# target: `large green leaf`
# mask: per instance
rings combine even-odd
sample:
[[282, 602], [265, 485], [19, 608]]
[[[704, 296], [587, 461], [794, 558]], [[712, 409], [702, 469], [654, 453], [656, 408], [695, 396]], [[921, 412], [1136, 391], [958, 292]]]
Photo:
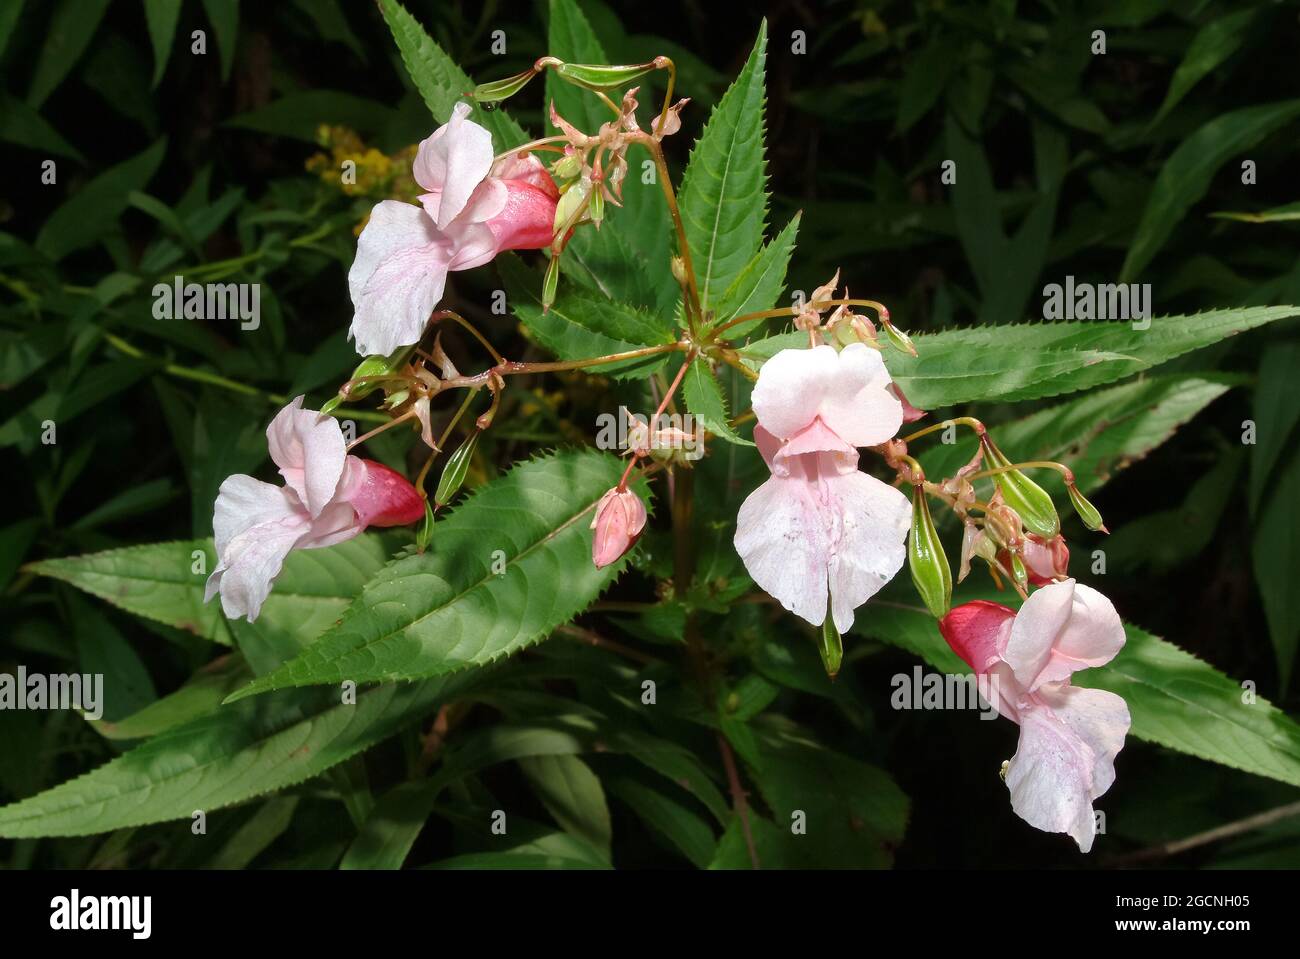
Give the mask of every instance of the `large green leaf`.
[[[801, 215], [797, 213], [777, 236], [768, 241], [722, 295], [716, 305], [715, 322], [720, 324], [737, 316], [773, 309], [784, 288], [787, 269], [794, 248]], [[727, 331], [727, 336], [734, 340], [739, 339], [764, 321], [757, 320], [738, 324]]]
[[912, 357], [889, 349], [884, 355], [892, 376], [914, 405], [928, 410], [976, 400], [1018, 401], [1053, 396], [1105, 384], [1152, 367], [1228, 337], [1300, 313], [1300, 306], [1274, 306], [1214, 310], [1196, 314], [1151, 318], [1149, 330], [1134, 329], [1130, 322], [1078, 321], [956, 329], [913, 337], [919, 356]]
[[624, 465], [612, 454], [584, 451], [557, 453], [524, 463], [476, 492], [437, 525], [430, 550], [394, 561], [370, 582], [338, 623], [300, 656], [232, 696], [232, 700], [282, 687], [353, 681], [358, 683], [435, 676], [489, 663], [535, 643], [585, 608], [619, 574], [626, 560], [598, 571], [592, 563], [590, 523], [596, 503], [619, 479]]
[[[991, 428], [999, 446], [1016, 461], [1055, 460], [1074, 469], [1080, 490], [1088, 494], [1102, 486], [1116, 473], [1132, 465], [1168, 439], [1175, 431], [1241, 379], [1225, 374], [1183, 375], [1153, 376], [1091, 393], [1047, 408], [1023, 418]], [[950, 476], [975, 453], [976, 442], [965, 428], [953, 427], [958, 443], [925, 445], [918, 441], [912, 453], [920, 456], [929, 476]]]
[[35, 246], [40, 252], [53, 259], [59, 259], [72, 252], [94, 243], [114, 226], [128, 204], [128, 194], [134, 190], [143, 190], [162, 162], [167, 142], [165, 137], [137, 155], [106, 170], [91, 180], [56, 209], [46, 221], [37, 235]]
[[355, 704], [344, 704], [338, 690], [297, 690], [224, 707], [197, 720], [171, 729], [87, 774], [12, 805], [0, 807], [0, 835], [7, 838], [84, 835], [191, 817], [196, 810], [206, 813], [307, 780], [383, 740], [465, 686], [471, 676], [430, 679], [416, 684], [384, 685], [357, 692]]
[[[211, 539], [159, 543], [36, 562], [25, 567], [31, 572], [59, 579], [133, 614], [225, 644], [231, 643], [230, 628], [221, 611], [219, 600], [203, 603], [206, 575], [214, 568], [215, 556]], [[386, 563], [395, 541], [378, 534], [366, 534], [330, 548], [291, 551], [256, 624], [259, 631], [312, 638], [337, 618], [367, 580]]]
[[1194, 36], [1175, 72], [1164, 100], [1152, 121], [1152, 125], [1159, 123], [1201, 79], [1212, 72], [1239, 49], [1259, 13], [1260, 9], [1247, 9], [1228, 14], [1205, 23]]
[[703, 132], [693, 149], [681, 183], [680, 207], [702, 303], [706, 310], [716, 303], [761, 248], [767, 212], [766, 167], [764, 155], [765, 102], [765, 75], [767, 24], [763, 21], [754, 47], [742, 71], [713, 110]]
[[[1132, 718], [1131, 735], [1219, 764], [1300, 786], [1300, 725], [1266, 700], [1246, 693], [1243, 687], [1195, 656], [1135, 626], [1125, 625], [1127, 643], [1118, 656], [1108, 665], [1075, 673], [1071, 681], [1078, 685], [1107, 689], [1126, 698]], [[909, 649], [938, 669], [956, 674], [970, 671], [948, 647], [929, 612], [919, 607], [876, 604], [854, 631]]]
[[1165, 163], [1156, 181], [1131, 244], [1121, 272], [1121, 281], [1133, 281], [1156, 255], [1188, 211], [1206, 192], [1216, 171], [1227, 161], [1238, 156], [1300, 115], [1300, 100], [1295, 99], [1235, 110], [1215, 117], [1182, 141]]
[[1296, 587], [1296, 573], [1300, 566], [1300, 538], [1297, 534], [1296, 508], [1300, 500], [1300, 450], [1293, 446], [1279, 463], [1272, 486], [1264, 496], [1256, 514], [1252, 552], [1253, 566], [1278, 664], [1281, 687], [1285, 689], [1289, 683], [1300, 642], [1300, 591]]
[[90, 43], [109, 6], [109, 0], [60, 0], [47, 30], [27, 100], [32, 107], [39, 108], [53, 91], [60, 85]]
[[[476, 84], [438, 45], [398, 0], [378, 0], [380, 8], [394, 38], [409, 76], [438, 124], [446, 123], [454, 107]], [[474, 120], [491, 131], [497, 150], [501, 152], [528, 141], [528, 135], [503, 109], [475, 111]]]
[[[658, 317], [627, 304], [612, 301], [566, 286], [548, 310], [542, 310], [539, 278], [514, 258], [503, 258], [499, 266], [510, 295], [511, 308], [533, 338], [561, 360], [578, 360], [610, 355], [673, 342], [674, 336], [669, 326]], [[591, 367], [594, 372], [617, 377], [645, 376], [663, 366], [666, 355], [612, 362]]]

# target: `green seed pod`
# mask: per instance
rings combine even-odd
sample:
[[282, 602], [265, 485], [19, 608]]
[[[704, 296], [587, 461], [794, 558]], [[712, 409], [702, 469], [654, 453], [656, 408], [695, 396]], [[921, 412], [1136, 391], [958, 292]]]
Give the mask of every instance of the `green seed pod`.
[[441, 476], [434, 498], [436, 506], [441, 507], [451, 500], [463, 484], [480, 433], [476, 430], [451, 456]]
[[638, 65], [592, 65], [564, 63], [555, 68], [557, 75], [574, 84], [591, 90], [606, 91], [616, 89], [643, 77], [656, 69], [656, 64], [652, 62]]
[[544, 277], [542, 292], [542, 304], [544, 313], [554, 303], [558, 284], [560, 260], [560, 253], [554, 253], [551, 258]]
[[426, 497], [425, 502], [425, 516], [416, 540], [417, 549], [422, 553], [426, 550], [431, 542], [434, 529], [435, 519], [434, 509]]
[[1073, 507], [1087, 528], [1094, 531], [1108, 532], [1100, 513], [1079, 491], [1075, 485], [1071, 483], [1066, 487]]
[[1028, 574], [1023, 562], [1021, 555], [1017, 552], [1010, 553], [1011, 563], [1011, 572], [1016, 582], [1022, 589], [1026, 587], [1028, 583]]
[[605, 209], [605, 197], [603, 189], [598, 186], [591, 192], [588, 214], [593, 224], [598, 228], [603, 221]]
[[[1055, 537], [1060, 531], [1059, 517], [1049, 494], [1019, 470], [1011, 470], [996, 474], [992, 478], [1007, 505], [1019, 515], [1025, 528], [1047, 539]], [[986, 435], [983, 439], [985, 454], [989, 468], [1003, 468], [1012, 464]]]
[[834, 623], [829, 600], [826, 615], [823, 625], [819, 650], [824, 667], [829, 678], [834, 679], [841, 668], [843, 656], [842, 638]]
[[557, 203], [553, 223], [553, 232], [557, 240], [562, 239], [564, 233], [581, 220], [583, 211], [587, 206], [592, 190], [592, 180], [585, 175], [566, 188]]
[[886, 335], [892, 345], [901, 352], [906, 353], [914, 357], [918, 355], [915, 347], [909, 336], [904, 332], [898, 329], [891, 324], [883, 324]]
[[536, 69], [531, 68], [519, 74], [499, 80], [481, 84], [476, 87], [471, 94], [472, 99], [480, 103], [498, 103], [519, 92], [537, 73]]
[[932, 518], [923, 486], [919, 484], [913, 487], [913, 505], [912, 526], [908, 545], [909, 565], [913, 582], [931, 614], [937, 618], [947, 615], [951, 605], [952, 583], [951, 570]]

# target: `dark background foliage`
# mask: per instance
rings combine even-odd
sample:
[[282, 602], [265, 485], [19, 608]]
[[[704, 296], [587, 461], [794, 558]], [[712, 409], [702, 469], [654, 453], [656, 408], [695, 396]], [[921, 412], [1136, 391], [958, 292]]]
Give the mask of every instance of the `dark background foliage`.
[[[151, 627], [19, 568], [26, 561], [142, 542], [210, 535], [214, 489], [227, 473], [259, 469], [270, 395], [327, 397], [356, 361], [343, 335], [352, 315], [345, 280], [358, 224], [374, 198], [346, 196], [307, 168], [321, 124], [344, 126], [389, 155], [427, 136], [433, 122], [411, 88], [380, 12], [366, 2], [185, 2], [161, 79], [140, 2], [8, 2], [0, 122], [7, 174], [0, 202], [0, 332], [4, 354], [0, 456], [8, 483], [0, 540], [1, 668], [19, 662], [101, 669], [114, 679], [117, 718], [175, 688], [211, 656], [208, 645], [164, 627]], [[631, 62], [670, 53], [692, 103], [668, 152], [679, 171], [708, 111], [746, 59], [761, 17], [769, 18], [768, 151], [773, 225], [804, 212], [788, 285], [808, 291], [841, 268], [854, 294], [884, 301], [910, 331], [1041, 318], [1043, 285], [1065, 280], [1151, 283], [1156, 314], [1300, 300], [1296, 222], [1213, 218], [1213, 212], [1261, 212], [1297, 203], [1297, 119], [1242, 134], [1229, 154], [1205, 157], [1212, 176], [1179, 191], [1188, 207], [1140, 264], [1130, 258], [1145, 206], [1170, 155], [1206, 124], [1252, 106], [1300, 99], [1297, 4], [1235, 2], [987, 3], [866, 1], [740, 5], [665, 2], [581, 4], [612, 59]], [[1105, 588], [1126, 617], [1256, 687], [1292, 713], [1300, 707], [1291, 674], [1300, 628], [1294, 601], [1298, 328], [1291, 320], [1182, 358], [1172, 368], [1240, 372], [1242, 383], [1111, 483], [1098, 500], [1113, 533]], [[891, 711], [890, 676], [913, 668], [908, 655], [858, 637], [835, 699], [782, 694], [786, 711], [830, 743], [887, 768], [914, 804], [898, 866], [1087, 865], [1294, 800], [1296, 790], [1131, 740], [1119, 761], [1120, 780], [1103, 802], [1116, 842], [1085, 859], [1064, 838], [1031, 831], [1011, 813], [994, 771], [1015, 746], [1011, 724], [974, 722], [968, 713]], [[478, 80], [513, 74], [546, 52], [545, 4], [412, 2], [408, 6], [449, 54]], [[475, 481], [542, 446], [588, 439], [591, 419], [623, 387], [583, 377], [537, 380], [504, 410]], [[114, 750], [73, 715], [0, 713], [0, 798], [18, 799], [94, 767]], [[263, 283], [263, 329], [245, 336], [231, 323], [159, 324], [149, 316], [151, 284], [195, 264], [194, 277]], [[177, 840], [185, 824], [114, 837], [0, 843], [0, 861], [12, 866], [209, 863]], [[248, 859], [254, 864], [327, 863], [350, 826], [340, 806], [305, 789], [295, 823]], [[1300, 863], [1300, 820], [1291, 820], [1184, 856], [1180, 864], [1290, 866]], [[511, 357], [536, 353], [513, 326], [483, 309], [498, 280], [491, 270], [454, 275], [454, 306], [494, 327], [497, 344]], [[679, 865], [615, 804], [615, 861], [622, 865]], [[127, 169], [95, 209], [54, 212], [98, 177], [154, 148], [162, 152], [152, 177]], [[955, 157], [984, 191], [962, 210], [940, 179], [941, 163]], [[1280, 409], [1267, 463], [1241, 440], [1243, 421]], [[434, 861], [457, 846], [452, 825], [429, 827], [410, 861]], [[1199, 51], [1205, 74], [1162, 109], [1189, 50]], [[530, 130], [542, 129], [541, 97], [531, 87], [510, 110]], [[756, 627], [740, 606], [716, 625], [727, 636]], [[504, 768], [487, 777], [492, 791], [525, 792]], [[207, 30], [208, 55], [192, 56], [186, 37]], [[394, 439], [379, 450], [399, 466], [409, 447]], [[39, 423], [57, 420], [59, 443], [41, 445]], [[57, 184], [41, 185], [41, 163], [57, 160]], [[992, 424], [1014, 413], [984, 404], [978, 414]], [[1075, 524], [1077, 564], [1094, 545]], [[507, 54], [490, 53], [493, 30], [506, 31]], [[246, 820], [234, 809], [221, 822], [228, 837]], [[1242, 184], [1241, 160], [1255, 161], [1257, 182]], [[1089, 52], [1097, 29], [1106, 31], [1106, 55]], [[644, 596], [641, 579], [608, 598]], [[804, 31], [807, 53], [793, 53], [793, 31]], [[245, 384], [247, 396], [203, 376]]]

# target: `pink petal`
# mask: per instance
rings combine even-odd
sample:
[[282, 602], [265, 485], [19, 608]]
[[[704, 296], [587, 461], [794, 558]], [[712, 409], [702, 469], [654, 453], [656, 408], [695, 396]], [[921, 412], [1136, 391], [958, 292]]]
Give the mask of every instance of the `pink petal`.
[[[901, 568], [906, 556], [905, 542], [911, 522], [912, 506], [909, 498], [897, 489], [860, 471], [824, 476], [825, 510], [831, 520], [831, 553], [828, 566], [829, 586], [834, 622], [840, 633], [846, 633], [854, 622], [854, 610], [865, 603], [893, 578]], [[823, 454], [823, 468], [831, 457]]]
[[495, 238], [497, 250], [541, 249], [551, 245], [554, 234], [554, 222], [557, 200], [554, 195], [523, 180], [505, 181], [507, 198], [501, 210], [487, 224]]
[[357, 253], [348, 277], [355, 315], [348, 335], [356, 340], [357, 352], [363, 355], [388, 355], [400, 347], [417, 342], [425, 329], [430, 314], [442, 297], [449, 263], [455, 251], [451, 241], [441, 233], [420, 207], [394, 201], [383, 201], [373, 208], [369, 222], [358, 239]]
[[491, 172], [492, 176], [499, 179], [532, 186], [546, 194], [554, 201], [559, 200], [559, 190], [549, 172], [536, 155], [529, 153], [513, 153], [496, 162]]
[[1105, 793], [1115, 780], [1114, 758], [1121, 749], [1131, 721], [1124, 699], [1107, 691], [1072, 687], [1067, 684], [1044, 685], [1020, 714], [1021, 733], [1017, 751], [1007, 769], [1006, 779], [1014, 811], [1034, 827], [1047, 831], [1069, 833], [1084, 853], [1090, 850], [1096, 832], [1092, 801]]
[[754, 491], [742, 504], [738, 513], [734, 545], [754, 582], [789, 610], [814, 625], [821, 625], [825, 619], [828, 592], [827, 569], [829, 546], [827, 531], [815, 499], [815, 486], [801, 472], [784, 478], [775, 474]]
[[892, 438], [903, 423], [903, 407], [898, 398], [889, 388], [892, 384], [879, 352], [861, 343], [851, 343], [840, 352], [832, 381], [826, 387], [819, 413], [826, 425], [848, 443], [856, 447], [873, 446]]
[[840, 472], [856, 472], [859, 459], [858, 450], [828, 428], [819, 415], [813, 421], [790, 438], [773, 456], [773, 470], [789, 469], [784, 465], [788, 459], [806, 454], [829, 453], [839, 454], [834, 458]]
[[1001, 659], [1016, 613], [1008, 607], [987, 600], [978, 600], [955, 607], [939, 621], [939, 629], [950, 648], [967, 663], [977, 675], [987, 672]]
[[832, 347], [823, 345], [812, 349], [788, 349], [780, 351], [763, 365], [752, 393], [752, 405], [758, 422], [776, 438], [787, 440], [809, 425], [818, 414], [825, 395], [838, 369], [838, 356]]
[[287, 554], [311, 529], [311, 519], [292, 492], [237, 473], [222, 483], [214, 509], [214, 526], [218, 563], [206, 584], [205, 603], [220, 591], [223, 611], [230, 618], [247, 617], [250, 622], [256, 619]]
[[344, 469], [346, 446], [339, 423], [332, 417], [321, 417], [318, 412], [302, 409], [303, 397], [299, 396], [277, 414], [267, 429], [268, 449], [286, 483], [297, 495], [312, 517], [316, 517], [335, 496]]
[[1031, 692], [1042, 684], [1065, 680], [1076, 670], [1108, 663], [1124, 645], [1125, 637], [1121, 621], [1111, 602], [1094, 589], [1069, 579], [1037, 589], [1025, 602], [1016, 617], [1004, 656], [1015, 672], [1018, 681]]
[[427, 191], [440, 193], [436, 223], [439, 228], [444, 228], [463, 211], [475, 190], [488, 174], [492, 166], [494, 153], [490, 131], [468, 119], [470, 108], [467, 103], [456, 103], [449, 121], [419, 145], [413, 167], [414, 179]]
[[425, 514], [424, 501], [417, 490], [405, 477], [383, 464], [370, 460], [357, 459], [361, 472], [361, 480], [350, 493], [348, 500], [356, 511], [358, 527], [377, 526], [384, 527], [406, 525], [423, 519]]

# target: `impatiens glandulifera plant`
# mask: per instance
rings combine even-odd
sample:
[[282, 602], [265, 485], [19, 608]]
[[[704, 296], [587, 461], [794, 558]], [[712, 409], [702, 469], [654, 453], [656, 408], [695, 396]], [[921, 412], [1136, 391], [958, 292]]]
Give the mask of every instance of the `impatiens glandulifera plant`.
[[[550, 3], [551, 52], [519, 75], [474, 86], [395, 0], [380, 0], [405, 64], [436, 122], [411, 164], [420, 193], [376, 204], [360, 233], [348, 278], [357, 366], [317, 413], [300, 396], [274, 416], [266, 438], [284, 486], [232, 475], [215, 501], [215, 541], [137, 548], [134, 581], [105, 553], [35, 566], [140, 614], [237, 648], [239, 660], [218, 696], [102, 769], [0, 811], [0, 836], [78, 834], [191, 816], [196, 789], [214, 809], [327, 774], [357, 825], [344, 867], [401, 866], [430, 816], [444, 815], [450, 787], [495, 762], [518, 761], [565, 841], [524, 841], [510, 852], [599, 865], [611, 861], [607, 789], [654, 824], [653, 832], [696, 865], [886, 865], [907, 821], [907, 798], [881, 769], [822, 744], [772, 705], [788, 690], [842, 704], [853, 696], [847, 667], [878, 639], [909, 649], [949, 672], [974, 671], [994, 708], [1021, 726], [1018, 748], [1003, 770], [1013, 810], [1035, 828], [1069, 834], [1086, 851], [1096, 838], [1093, 803], [1109, 788], [1126, 734], [1300, 785], [1300, 729], [1266, 702], [1243, 712], [1237, 684], [1173, 646], [1123, 623], [1107, 598], [1072, 577], [1053, 471], [1087, 530], [1106, 530], [1090, 499], [1105, 478], [1075, 467], [1088, 452], [1046, 440], [1033, 418], [988, 427], [969, 414], [938, 420], [925, 411], [1041, 399], [1085, 389], [1135, 416], [1171, 399], [1152, 381], [1111, 384], [1234, 333], [1296, 314], [1295, 307], [1259, 307], [1153, 319], [1152, 336], [1119, 322], [1013, 325], [908, 334], [881, 303], [852, 296], [838, 273], [807, 297], [785, 291], [800, 218], [766, 238], [765, 25], [744, 68], [710, 115], [679, 178], [664, 147], [691, 116], [669, 57], [611, 67], [576, 3]], [[631, 425], [620, 458], [607, 448], [544, 450], [490, 479], [480, 451], [513, 427], [511, 396], [522, 376], [611, 380], [656, 413]], [[496, 270], [525, 336], [554, 360], [503, 356], [501, 317], [451, 306], [450, 273]], [[373, 801], [358, 754], [423, 720], [428, 734], [407, 741], [409, 777]], [[512, 98], [532, 96], [541, 76], [552, 134], [530, 137], [506, 113]], [[1167, 436], [1155, 428], [1099, 438], [1125, 466]], [[204, 582], [167, 579], [168, 562], [216, 550], [204, 604]], [[1000, 599], [962, 601], [973, 562], [987, 570]], [[419, 451], [405, 475], [377, 462], [395, 436]], [[626, 761], [604, 785], [580, 756], [598, 753]], [[1204, 390], [1164, 415], [1177, 425], [1220, 394]], [[1177, 679], [1194, 674], [1204, 692], [1191, 719]], [[335, 417], [377, 420], [376, 427], [348, 442]], [[787, 823], [800, 811], [820, 825], [793, 841]], [[666, 88], [653, 110], [637, 112], [652, 82]], [[479, 789], [456, 796], [478, 812]], [[465, 723], [489, 711], [501, 725]]]

